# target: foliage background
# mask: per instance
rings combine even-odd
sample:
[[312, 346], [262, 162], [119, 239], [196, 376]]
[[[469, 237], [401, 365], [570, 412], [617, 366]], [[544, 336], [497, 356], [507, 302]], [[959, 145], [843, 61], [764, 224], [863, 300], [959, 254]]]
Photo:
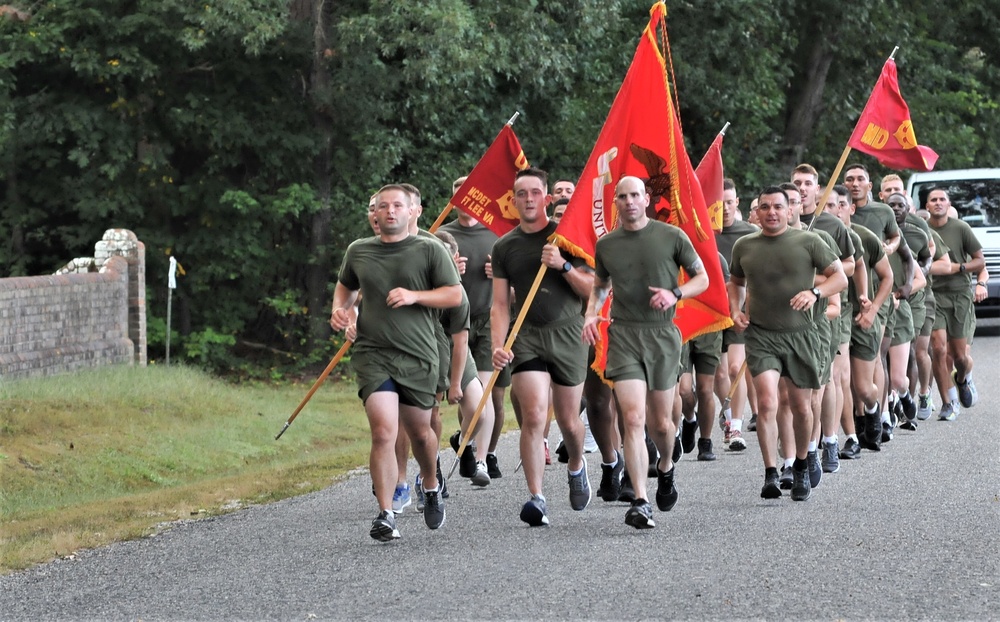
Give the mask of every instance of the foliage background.
[[[187, 270], [174, 295], [174, 342], [188, 358], [216, 370], [278, 375], [326, 359], [336, 346], [326, 325], [332, 285], [343, 249], [366, 231], [365, 210], [368, 195], [384, 182], [407, 180], [423, 190], [426, 227], [445, 203], [452, 179], [468, 171], [512, 112], [523, 113], [515, 128], [530, 160], [558, 177], [577, 178], [627, 67], [650, 8], [645, 1], [596, 0], [281, 0], [47, 0], [0, 4], [0, 276], [50, 273], [74, 257], [88, 255], [106, 228], [129, 227], [147, 246], [151, 357], [161, 356], [165, 334], [167, 258], [173, 253]], [[679, 0], [668, 3], [668, 24], [684, 129], [690, 155], [696, 162], [725, 122], [732, 122], [724, 147], [726, 169], [747, 200], [756, 188], [780, 179], [800, 160], [831, 172], [888, 54], [896, 44], [900, 79], [919, 140], [940, 153], [938, 169], [998, 165], [997, 119], [1000, 90], [1000, 0], [973, 3], [888, 0], [867, 2], [719, 0], [711, 3]], [[878, 163], [858, 154], [877, 174]]]

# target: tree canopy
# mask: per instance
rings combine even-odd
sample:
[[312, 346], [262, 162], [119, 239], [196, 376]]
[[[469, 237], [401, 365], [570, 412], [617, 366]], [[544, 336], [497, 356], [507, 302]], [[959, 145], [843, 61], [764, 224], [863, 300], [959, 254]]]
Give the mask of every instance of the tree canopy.
[[[636, 2], [571, 0], [413, 0], [402, 4], [385, 0], [203, 0], [202, 4], [170, 0], [26, 0], [0, 5], [0, 275], [49, 273], [74, 256], [86, 255], [107, 227], [130, 227], [147, 246], [151, 357], [163, 349], [167, 258], [174, 254], [187, 270], [174, 297], [177, 337], [188, 357], [219, 368], [237, 368], [251, 355], [265, 354], [284, 366], [316, 361], [331, 351], [327, 322], [333, 281], [346, 244], [367, 232], [367, 197], [384, 182], [409, 181], [423, 190], [426, 227], [446, 203], [451, 181], [471, 168], [507, 118], [521, 111], [516, 129], [529, 160], [559, 178], [577, 179], [646, 24], [648, 6]], [[901, 85], [919, 141], [940, 153], [937, 169], [997, 165], [1000, 153], [995, 122], [1000, 90], [1000, 0], [966, 3], [884, 0], [849, 7], [829, 0], [815, 2], [726, 0], [667, 2], [672, 61], [689, 154], [696, 162], [726, 121], [731, 122], [723, 150], [727, 173], [746, 197], [768, 182], [786, 180], [791, 166], [806, 160], [829, 175], [886, 60], [895, 45]]]

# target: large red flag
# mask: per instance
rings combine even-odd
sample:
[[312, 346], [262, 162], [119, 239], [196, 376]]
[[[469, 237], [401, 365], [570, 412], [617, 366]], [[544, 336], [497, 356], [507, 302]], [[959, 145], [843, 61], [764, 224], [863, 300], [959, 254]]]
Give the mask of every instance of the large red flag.
[[687, 233], [707, 270], [710, 282], [709, 289], [697, 298], [680, 301], [675, 319], [685, 341], [697, 336], [731, 326], [728, 301], [714, 235], [706, 231], [709, 221], [704, 197], [685, 148], [678, 120], [669, 94], [665, 60], [657, 44], [657, 33], [665, 35], [666, 6], [658, 1], [650, 10], [650, 18], [632, 62], [561, 221], [554, 235], [556, 243], [573, 254], [584, 258], [592, 265], [597, 239], [616, 226], [617, 215], [613, 200], [615, 185], [622, 176], [631, 175], [645, 179], [652, 204], [669, 216], [669, 220]]
[[880, 77], [873, 90], [848, 143], [849, 147], [875, 157], [882, 165], [892, 169], [911, 169], [919, 171], [931, 171], [939, 156], [929, 147], [919, 145], [914, 132], [908, 107], [900, 93], [895, 62], [890, 57], [884, 65]]
[[465, 181], [449, 202], [450, 206], [470, 214], [496, 234], [502, 236], [517, 226], [519, 222], [517, 211], [513, 203], [513, 182], [516, 172], [528, 167], [528, 162], [509, 122], [503, 128], [471, 172]]
[[711, 145], [702, 160], [695, 169], [705, 200], [712, 229], [716, 231], [721, 231], [723, 227], [723, 217], [722, 208], [724, 189], [724, 170], [721, 150], [724, 136], [724, 132], [720, 132]]

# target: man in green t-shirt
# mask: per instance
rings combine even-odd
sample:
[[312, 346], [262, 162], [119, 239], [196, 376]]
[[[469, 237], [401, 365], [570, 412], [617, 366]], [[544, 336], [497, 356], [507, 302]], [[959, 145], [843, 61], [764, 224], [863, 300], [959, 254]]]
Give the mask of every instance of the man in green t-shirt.
[[431, 426], [431, 409], [434, 404], [439, 361], [435, 332], [439, 310], [461, 304], [462, 292], [454, 262], [439, 240], [409, 235], [411, 199], [404, 187], [395, 184], [382, 187], [376, 200], [375, 213], [380, 235], [355, 241], [347, 248], [334, 293], [331, 327], [338, 332], [354, 323], [353, 306], [360, 292], [364, 297], [357, 319], [357, 337], [351, 358], [372, 433], [370, 469], [380, 512], [373, 521], [369, 535], [376, 540], [387, 541], [400, 537], [391, 508], [398, 470], [393, 448], [400, 425], [407, 430], [422, 476], [425, 498], [424, 520], [429, 528], [438, 529], [446, 520], [436, 469], [436, 461], [439, 438]]
[[[649, 218], [646, 212], [650, 197], [641, 179], [628, 176], [620, 180], [614, 191], [620, 226], [600, 239], [595, 250], [595, 276], [583, 327], [583, 340], [592, 345], [599, 339], [599, 315], [613, 285], [615, 291], [611, 309], [611, 325], [608, 331], [608, 352], [605, 376], [612, 381], [622, 423], [625, 463], [636, 496], [625, 516], [625, 523], [639, 529], [655, 527], [646, 491], [646, 477], [649, 463], [644, 432], [646, 425], [660, 457], [656, 467], [658, 486], [655, 500], [660, 511], [669, 511], [677, 501], [672, 458], [676, 429], [671, 416], [681, 354], [681, 335], [673, 321], [676, 304], [682, 299], [696, 296], [708, 289], [708, 277], [701, 260], [686, 234], [678, 228]], [[690, 278], [681, 286], [679, 281], [681, 267]]]
[[733, 246], [730, 281], [727, 287], [734, 324], [745, 331], [748, 366], [756, 388], [759, 408], [757, 434], [765, 467], [765, 483], [760, 495], [764, 498], [781, 497], [776, 464], [777, 411], [779, 400], [779, 384], [786, 390], [792, 413], [795, 442], [792, 495], [793, 500], [806, 500], [811, 493], [807, 457], [809, 440], [812, 434], [812, 392], [820, 386], [821, 359], [827, 354], [815, 329], [815, 313], [822, 313], [826, 305], [817, 304], [823, 299], [837, 295], [848, 283], [839, 260], [818, 234], [790, 228], [791, 212], [786, 194], [780, 187], [768, 186], [759, 195], [757, 209], [762, 229], [760, 233], [742, 238]]
[[[929, 226], [937, 232], [948, 247], [952, 265], [951, 273], [934, 277], [932, 286], [936, 304], [936, 316], [931, 337], [931, 346], [934, 375], [943, 404], [939, 414], [939, 420], [953, 421], [959, 413], [959, 403], [967, 409], [976, 403], [978, 396], [972, 377], [973, 360], [967, 346], [974, 330], [974, 311], [971, 277], [984, 269], [985, 261], [981, 245], [968, 224], [959, 219], [949, 217], [948, 211], [951, 206], [947, 190], [934, 189], [927, 193], [927, 208], [930, 213]], [[954, 362], [954, 374], [948, 358]]]
[[[499, 370], [511, 364], [513, 397], [518, 401], [521, 412], [520, 453], [530, 498], [522, 507], [520, 518], [531, 526], [549, 525], [546, 502], [542, 489], [545, 460], [542, 434], [547, 420], [550, 390], [557, 420], [567, 449], [570, 506], [577, 511], [585, 510], [592, 496], [583, 453], [583, 424], [579, 416], [583, 384], [586, 373], [587, 349], [580, 339], [582, 327], [581, 301], [589, 295], [593, 280], [592, 272], [584, 268], [580, 259], [575, 263], [565, 259], [557, 246], [548, 241], [556, 228], [545, 212], [551, 197], [548, 192], [546, 173], [534, 167], [517, 172], [514, 182], [514, 202], [521, 223], [494, 244], [492, 258], [493, 280], [493, 300], [490, 319], [494, 367]], [[511, 351], [504, 350], [511, 315], [511, 287], [514, 291], [515, 309], [521, 312], [538, 274], [542, 277]]]

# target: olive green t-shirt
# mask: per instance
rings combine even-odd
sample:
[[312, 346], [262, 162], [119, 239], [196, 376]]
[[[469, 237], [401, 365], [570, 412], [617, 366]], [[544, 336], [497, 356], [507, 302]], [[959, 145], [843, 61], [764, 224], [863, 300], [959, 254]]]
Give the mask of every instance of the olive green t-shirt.
[[[844, 260], [854, 255], [855, 250], [846, 225], [836, 217], [824, 211], [820, 215], [812, 229], [814, 231], [824, 231], [833, 239], [837, 246], [836, 251], [839, 259]], [[800, 214], [800, 220], [805, 227], [808, 227], [812, 222], [814, 214]]]
[[[928, 239], [918, 227], [904, 222], [901, 228], [902, 238], [899, 245], [906, 244], [918, 264], [922, 263], [931, 257], [928, 243]], [[904, 286], [905, 271], [902, 259], [898, 251], [889, 257], [894, 276], [894, 290]]]
[[855, 212], [851, 217], [852, 224], [856, 223], [867, 228], [878, 237], [881, 242], [885, 242], [890, 237], [896, 235], [899, 231], [892, 208], [883, 203], [872, 201], [862, 207], [855, 208]]
[[[431, 378], [430, 388], [432, 393], [437, 372], [438, 351], [435, 336], [439, 320], [439, 310], [416, 304], [390, 309], [385, 302], [390, 290], [400, 287], [414, 291], [425, 291], [459, 283], [459, 277], [453, 260], [438, 239], [412, 235], [398, 242], [384, 243], [377, 237], [354, 241], [347, 249], [338, 278], [339, 282], [352, 291], [360, 290], [365, 300], [359, 311], [357, 326], [358, 335], [354, 347], [355, 356], [374, 353], [398, 366], [397, 374], [405, 371], [414, 376], [414, 386], [423, 386], [424, 376]], [[409, 379], [390, 374], [399, 383], [410, 387]]]
[[[516, 227], [498, 240], [494, 246], [492, 258], [494, 277], [507, 280], [514, 290], [515, 296], [514, 315], [518, 315], [541, 266], [542, 249], [549, 237], [556, 230], [557, 223], [550, 221], [544, 229], [533, 233], [525, 233], [520, 227]], [[525, 319], [529, 325], [540, 326], [569, 319], [581, 315], [581, 301], [559, 270], [547, 269]], [[583, 262], [575, 258], [570, 260], [575, 266]]]
[[930, 229], [926, 220], [913, 213], [907, 213], [905, 216], [905, 224], [914, 226], [920, 229], [926, 236], [930, 237]]
[[740, 238], [760, 231], [759, 228], [745, 221], [737, 220], [729, 227], [723, 227], [723, 229], [715, 234], [718, 252], [727, 260], [727, 262], [731, 261], [733, 244]]
[[774, 331], [803, 329], [812, 325], [816, 304], [806, 312], [792, 310], [790, 301], [797, 293], [813, 288], [815, 273], [823, 271], [838, 259], [822, 239], [814, 233], [790, 228], [780, 235], [768, 236], [759, 233], [741, 238], [734, 246], [730, 269], [733, 276], [745, 280], [748, 292], [749, 315], [751, 323], [762, 328]]
[[[972, 253], [982, 250], [982, 247], [969, 225], [959, 219], [949, 218], [943, 226], [936, 227], [931, 223], [931, 229], [937, 232], [948, 248], [948, 253], [953, 263], [966, 263], [971, 259]], [[945, 275], [938, 275], [934, 277], [933, 286], [935, 294], [969, 291], [974, 274], [970, 272]]]
[[492, 302], [492, 280], [486, 277], [485, 267], [498, 236], [482, 223], [477, 223], [471, 227], [464, 227], [456, 220], [439, 228], [450, 233], [455, 237], [458, 244], [460, 255], [467, 259], [465, 273], [461, 276], [463, 288], [468, 296], [471, 316], [477, 316], [489, 313]]
[[687, 235], [680, 228], [655, 220], [650, 220], [645, 227], [637, 231], [629, 231], [620, 227], [602, 237], [597, 242], [595, 256], [595, 274], [598, 279], [604, 280], [610, 277], [614, 293], [611, 311], [611, 318], [618, 321], [660, 324], [671, 321], [675, 314], [676, 305], [662, 311], [651, 308], [649, 303], [652, 293], [648, 287], [671, 289], [677, 286], [680, 267], [690, 267], [698, 261], [699, 257]]
[[[872, 300], [880, 282], [875, 270], [875, 266], [885, 255], [881, 240], [872, 232], [864, 226], [852, 223], [851, 228], [860, 238], [864, 261], [868, 276], [868, 291], [865, 297]], [[854, 309], [860, 310], [859, 297], [853, 279], [849, 279], [849, 299]]]

